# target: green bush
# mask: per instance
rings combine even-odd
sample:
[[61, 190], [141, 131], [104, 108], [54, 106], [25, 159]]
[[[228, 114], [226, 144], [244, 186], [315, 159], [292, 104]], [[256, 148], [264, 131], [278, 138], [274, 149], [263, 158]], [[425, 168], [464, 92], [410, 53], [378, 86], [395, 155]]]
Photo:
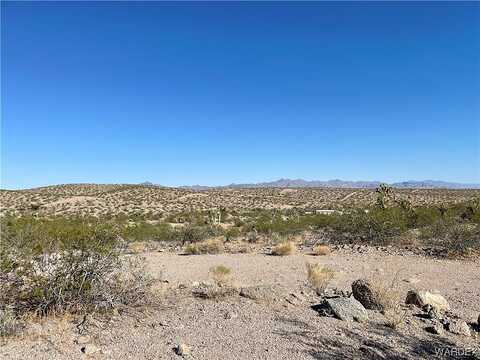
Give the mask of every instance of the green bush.
[[148, 298], [145, 295], [151, 283], [139, 263], [135, 263], [124, 259], [120, 256], [122, 243], [116, 226], [83, 219], [67, 219], [55, 218], [51, 220], [30, 218], [14, 219], [2, 219], [1, 225], [0, 262], [0, 311], [4, 312], [9, 308], [17, 317], [30, 311], [43, 316], [53, 312], [70, 312], [111, 309], [121, 305], [134, 305]]
[[13, 218], [3, 219], [0, 224], [1, 230], [2, 241], [0, 245], [0, 250], [6, 251], [8, 249], [13, 251], [17, 251], [23, 255], [33, 256], [57, 251], [72, 250], [91, 250], [101, 253], [106, 253], [117, 246], [120, 240], [116, 227], [107, 223], [102, 223], [97, 220], [53, 218], [54, 219], [39, 219], [25, 217], [27, 218]]
[[402, 234], [409, 228], [410, 220], [407, 212], [400, 208], [374, 208], [367, 212], [361, 209], [345, 212], [344, 214], [336, 216], [334, 221], [332, 227], [337, 239], [357, 239], [376, 244], [385, 244], [390, 242], [395, 237]]
[[178, 230], [177, 240], [178, 239], [183, 243], [181, 244], [199, 242], [212, 237], [223, 235], [223, 231], [221, 228], [212, 226], [202, 226], [188, 225]]
[[145, 222], [141, 222], [130, 225], [124, 226], [121, 231], [121, 235], [125, 240], [130, 241], [144, 241], [148, 240], [159, 241], [164, 241], [175, 240], [177, 236], [177, 233], [170, 224], [164, 223], [152, 224]]

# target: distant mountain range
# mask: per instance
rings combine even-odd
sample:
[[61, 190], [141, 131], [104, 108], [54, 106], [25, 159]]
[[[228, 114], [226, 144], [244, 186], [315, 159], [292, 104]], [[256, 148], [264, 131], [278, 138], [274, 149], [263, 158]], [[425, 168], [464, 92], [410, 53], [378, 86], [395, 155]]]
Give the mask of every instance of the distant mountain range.
[[[233, 184], [222, 186], [204, 186], [200, 185], [184, 186], [180, 188], [196, 190], [205, 190], [215, 188], [361, 188], [375, 188], [383, 182], [377, 181], [346, 181], [335, 179], [336, 180], [321, 181], [315, 180], [311, 181], [300, 179], [281, 179], [269, 182], [238, 184]], [[480, 189], [480, 184], [468, 184], [430, 180], [418, 181], [410, 180], [408, 181], [391, 183], [390, 186], [397, 188], [427, 188], [438, 189], [442, 188], [447, 189]]]

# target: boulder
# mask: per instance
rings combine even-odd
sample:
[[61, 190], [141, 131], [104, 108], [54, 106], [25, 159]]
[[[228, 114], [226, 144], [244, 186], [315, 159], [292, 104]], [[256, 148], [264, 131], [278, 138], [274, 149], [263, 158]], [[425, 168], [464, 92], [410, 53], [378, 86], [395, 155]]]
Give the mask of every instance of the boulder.
[[242, 298], [243, 297], [253, 300], [270, 300], [274, 299], [277, 295], [275, 289], [271, 286], [262, 286], [258, 285], [260, 286], [254, 286], [241, 288], [239, 294]]
[[442, 295], [438, 294], [431, 293], [427, 291], [421, 290], [409, 290], [405, 302], [407, 304], [412, 304], [420, 308], [424, 308], [426, 305], [430, 305], [430, 306], [435, 308], [439, 311], [446, 311], [450, 309], [449, 305], [446, 299]]
[[368, 280], [362, 279], [358, 279], [352, 283], [352, 293], [355, 299], [359, 301], [366, 309], [375, 310], [383, 310], [384, 308], [380, 302], [377, 295], [374, 290], [372, 284]]
[[448, 331], [454, 334], [470, 337], [468, 336], [471, 336], [470, 328], [466, 322], [462, 320], [451, 320], [447, 325], [447, 327]]
[[321, 304], [313, 306], [313, 309], [317, 311], [322, 315], [327, 316], [333, 316], [341, 320], [346, 321], [353, 321], [364, 322], [368, 320], [368, 316], [367, 312], [361, 303], [353, 297], [335, 297], [331, 298], [326, 298]]
[[437, 308], [438, 307], [431, 306], [430, 304], [426, 304], [422, 309], [426, 314], [426, 317], [429, 319], [435, 320], [439, 320], [443, 318], [441, 313], [440, 312]]

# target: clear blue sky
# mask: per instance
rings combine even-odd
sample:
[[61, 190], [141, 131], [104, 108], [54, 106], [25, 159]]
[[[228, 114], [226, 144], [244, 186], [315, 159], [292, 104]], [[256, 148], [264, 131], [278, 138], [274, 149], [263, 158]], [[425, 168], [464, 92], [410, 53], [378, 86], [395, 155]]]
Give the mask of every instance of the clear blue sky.
[[2, 109], [1, 179], [3, 188], [20, 188], [71, 182], [130, 183], [149, 181], [166, 185], [207, 184], [266, 181], [284, 177], [326, 180], [331, 179], [399, 181], [410, 179], [434, 179], [463, 182], [480, 182], [480, 3], [343, 3], [151, 3], [71, 3], [2, 2], [1, 93]]

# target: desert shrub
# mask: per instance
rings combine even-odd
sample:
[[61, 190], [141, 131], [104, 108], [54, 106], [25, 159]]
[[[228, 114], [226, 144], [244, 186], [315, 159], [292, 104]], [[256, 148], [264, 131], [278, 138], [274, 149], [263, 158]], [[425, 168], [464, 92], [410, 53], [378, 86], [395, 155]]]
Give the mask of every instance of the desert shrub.
[[152, 224], [145, 222], [140, 222], [130, 226], [124, 226], [121, 232], [122, 237], [129, 241], [144, 241], [148, 240], [159, 241], [165, 241], [174, 240], [177, 238], [177, 234], [171, 225], [166, 223]]
[[446, 236], [445, 245], [449, 252], [449, 255], [453, 257], [474, 255], [480, 251], [480, 228], [478, 225], [462, 224], [457, 224], [451, 227], [450, 227]]
[[286, 241], [280, 243], [274, 247], [272, 251], [272, 255], [282, 256], [291, 255], [295, 254], [297, 250], [295, 243], [291, 241]]
[[[79, 312], [95, 310], [107, 310], [123, 305], [137, 305], [137, 301], [146, 299], [145, 294], [151, 285], [140, 265], [121, 258], [122, 242], [115, 227], [97, 222], [88, 222], [83, 219], [63, 219], [39, 220], [38, 219], [7, 219], [1, 223], [2, 241], [0, 245], [0, 310], [11, 309], [17, 317], [30, 311], [40, 315], [47, 315], [53, 312]], [[135, 286], [129, 280], [133, 275]]]
[[212, 237], [218, 236], [223, 234], [223, 230], [220, 228], [212, 226], [196, 226], [188, 225], [183, 228], [179, 230], [178, 238], [183, 244], [188, 243], [192, 243], [199, 242]]
[[406, 312], [402, 306], [404, 297], [400, 289], [399, 272], [397, 272], [390, 280], [379, 277], [372, 278], [369, 282], [374, 298], [386, 320], [385, 325], [393, 329], [397, 328], [403, 324], [406, 317]]
[[324, 255], [329, 255], [331, 252], [330, 248], [326, 245], [318, 245], [313, 248], [313, 255], [321, 256]]
[[218, 286], [224, 286], [226, 285], [230, 282], [231, 274], [232, 273], [231, 269], [224, 265], [217, 265], [219, 266], [212, 267], [210, 270], [210, 274], [217, 285]]
[[335, 234], [336, 238], [342, 240], [350, 238], [358, 239], [362, 241], [377, 244], [384, 244], [388, 243], [397, 236], [408, 230], [409, 220], [406, 212], [400, 208], [374, 208], [367, 212], [360, 209], [349, 211], [341, 215], [336, 216], [332, 228]]
[[290, 236], [286, 234], [282, 233], [277, 233], [275, 232], [270, 235], [269, 239], [271, 242], [271, 243], [276, 245], [285, 243], [289, 241], [290, 241]]
[[402, 294], [399, 287], [398, 273], [389, 281], [382, 278], [375, 278], [370, 280], [371, 287], [376, 300], [383, 312], [395, 309], [397, 304], [401, 303], [402, 298]]
[[[3, 295], [0, 300], [2, 304], [14, 308], [17, 313], [32, 311], [40, 315], [46, 315], [52, 312], [72, 312], [96, 310], [108, 310], [123, 305], [137, 305], [137, 300], [142, 300], [143, 294], [147, 291], [149, 283], [142, 268], [132, 263], [125, 264], [114, 252], [107, 254], [81, 251], [48, 254], [35, 258], [27, 262], [20, 262], [21, 267], [10, 273], [10, 278], [2, 284]], [[128, 281], [134, 277], [135, 281]]]
[[194, 243], [188, 244], [185, 248], [184, 252], [189, 255], [212, 254], [217, 254], [223, 252], [224, 248], [223, 242], [219, 239], [211, 239], [201, 242]]
[[400, 303], [396, 303], [393, 307], [385, 310], [384, 313], [385, 319], [386, 317], [385, 325], [393, 329], [396, 329], [403, 325], [407, 316], [407, 313], [405, 309], [403, 309], [401, 304]]
[[318, 263], [316, 264], [306, 263], [307, 273], [307, 279], [309, 283], [319, 296], [321, 296], [330, 282], [333, 278], [335, 273], [333, 270]]
[[225, 237], [226, 241], [229, 241], [235, 238], [240, 236], [241, 234], [241, 229], [236, 227], [233, 227], [229, 229], [225, 232]]
[[423, 206], [421, 207], [417, 207], [414, 211], [416, 215], [415, 224], [416, 227], [421, 227], [428, 226], [440, 221], [442, 219], [441, 214], [437, 208], [431, 207]]
[[209, 223], [209, 218], [208, 214], [200, 211], [183, 211], [183, 212], [172, 214], [166, 217], [166, 222], [175, 223], [182, 223], [189, 224], [193, 226], [203, 226]]
[[451, 225], [440, 219], [431, 224], [420, 228], [420, 238], [424, 240], [433, 239], [440, 239], [444, 238], [448, 231], [449, 226]]
[[442, 246], [447, 249], [450, 256], [465, 256], [473, 254], [480, 250], [480, 226], [474, 223], [462, 223], [456, 222], [451, 219], [440, 219], [430, 225], [422, 227], [420, 230], [420, 238], [425, 242], [433, 245]]
[[11, 308], [5, 307], [7, 308], [0, 309], [0, 338], [3, 337], [11, 336], [17, 333], [21, 326], [20, 322], [15, 315], [15, 314]]

